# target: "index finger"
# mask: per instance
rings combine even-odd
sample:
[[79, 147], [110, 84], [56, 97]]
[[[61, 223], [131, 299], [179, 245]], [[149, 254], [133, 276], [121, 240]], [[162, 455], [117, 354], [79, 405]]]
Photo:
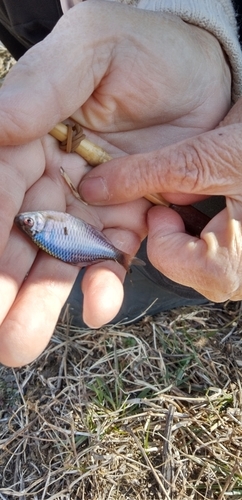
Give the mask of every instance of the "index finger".
[[241, 140], [242, 124], [236, 123], [200, 135], [147, 154], [140, 154], [113, 160], [97, 167], [84, 177], [80, 185], [80, 194], [85, 201], [96, 205], [122, 203], [140, 198], [152, 193], [202, 195], [208, 196], [215, 195], [225, 195], [241, 200], [242, 166], [242, 145]]

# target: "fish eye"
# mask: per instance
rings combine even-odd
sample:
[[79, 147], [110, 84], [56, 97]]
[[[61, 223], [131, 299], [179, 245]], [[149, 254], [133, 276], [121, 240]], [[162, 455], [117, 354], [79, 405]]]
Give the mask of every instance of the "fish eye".
[[26, 217], [24, 220], [24, 224], [29, 227], [33, 227], [34, 223], [34, 219], [30, 217]]

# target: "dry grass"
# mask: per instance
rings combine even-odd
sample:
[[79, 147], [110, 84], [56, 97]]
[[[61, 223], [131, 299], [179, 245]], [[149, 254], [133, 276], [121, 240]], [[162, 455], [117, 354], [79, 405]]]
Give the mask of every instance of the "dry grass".
[[[147, 317], [136, 325], [109, 327], [96, 331], [71, 327], [67, 315], [57, 326], [48, 348], [33, 364], [17, 370], [0, 367], [0, 500], [24, 499], [39, 500], [160, 500], [242, 499], [242, 405], [241, 372], [242, 366], [241, 303], [227, 305], [186, 308], [162, 314], [155, 318]], [[12, 63], [8, 54], [1, 48], [2, 66], [4, 74]]]
[[11, 56], [4, 46], [3, 46], [0, 41], [0, 87], [6, 75], [12, 66], [15, 62], [14, 58]]
[[49, 346], [39, 359], [27, 367], [16, 370], [1, 367], [0, 464], [0, 498], [5, 500], [14, 498], [29, 499], [137, 500], [164, 499], [240, 499], [242, 495], [242, 430], [241, 409], [242, 401], [241, 380], [242, 352], [241, 331], [242, 325], [240, 303], [223, 306], [212, 306], [180, 309], [151, 318], [147, 317], [136, 325], [109, 327], [96, 331], [74, 328], [65, 324], [58, 324]]

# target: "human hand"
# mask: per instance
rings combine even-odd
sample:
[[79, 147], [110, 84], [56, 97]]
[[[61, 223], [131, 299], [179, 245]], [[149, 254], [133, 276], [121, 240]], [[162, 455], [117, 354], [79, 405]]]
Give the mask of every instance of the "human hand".
[[[59, 174], [59, 165], [63, 166], [77, 184], [85, 171], [74, 168], [75, 160], [83, 168], [74, 155], [60, 157], [53, 149], [53, 139], [45, 137], [42, 141], [27, 142], [46, 133], [57, 123], [75, 112], [80, 121], [90, 129], [106, 131], [102, 136], [125, 152], [149, 150], [158, 146], [212, 127], [224, 114], [230, 99], [230, 74], [219, 44], [210, 34], [191, 26], [186, 31], [184, 23], [167, 15], [156, 21], [156, 14], [140, 12], [133, 9], [124, 12], [124, 7], [109, 3], [87, 2], [72, 9], [62, 19], [51, 35], [27, 53], [11, 71], [0, 94], [0, 117], [1, 131], [0, 144], [8, 144], [0, 151], [1, 165], [0, 215], [1, 235], [0, 287], [4, 300], [1, 306], [0, 352], [3, 363], [17, 366], [28, 362], [39, 354], [48, 341], [61, 308], [76, 276], [76, 269], [42, 255], [36, 257], [36, 248], [14, 229], [7, 242], [13, 219], [19, 210], [53, 209], [70, 211], [76, 215], [80, 212], [66, 200]], [[103, 266], [99, 264], [88, 269], [83, 281], [84, 301], [84, 321], [92, 326], [100, 326], [114, 317], [122, 301], [122, 281], [124, 271], [112, 263]], [[145, 232], [144, 214], [149, 205], [143, 200], [117, 210], [100, 208], [85, 214], [103, 227], [108, 228], [108, 235], [116, 245], [134, 254]], [[169, 49], [170, 43], [166, 44], [167, 37], [161, 37], [163, 30], [167, 35], [171, 29], [174, 37], [187, 56], [186, 64], [178, 64], [180, 58]], [[207, 49], [212, 56], [196, 81], [197, 70], [204, 67]], [[19, 287], [32, 263], [31, 272], [18, 293]], [[26, 143], [19, 148], [8, 145]], [[192, 41], [193, 50], [185, 48]], [[158, 65], [163, 69], [157, 75]], [[211, 82], [216, 81], [215, 86], [211, 88]], [[195, 30], [200, 41], [198, 46]], [[159, 36], [161, 45], [157, 47]]]
[[242, 122], [242, 97], [232, 109], [217, 129], [160, 150], [143, 155], [134, 155], [99, 166], [82, 180], [80, 191], [85, 200], [93, 204], [123, 203], [140, 198], [150, 192], [160, 192], [171, 202], [177, 203], [182, 196], [184, 202], [192, 196], [202, 195], [206, 196], [221, 195], [226, 196], [226, 208], [212, 219], [202, 232], [199, 239], [186, 234], [182, 220], [173, 210], [163, 207], [152, 207], [148, 215], [148, 256], [153, 265], [167, 276], [178, 283], [192, 287], [210, 300], [217, 302], [242, 299], [242, 199], [241, 195], [242, 179], [242, 148], [241, 144]]
[[[75, 279], [79, 271], [78, 267], [65, 264], [38, 250], [34, 244], [15, 227], [11, 228], [14, 215], [19, 211], [50, 209], [68, 212], [87, 221], [102, 230], [117, 247], [133, 256], [137, 251], [141, 241], [146, 236], [146, 213], [149, 203], [145, 200], [114, 207], [94, 207], [86, 206], [74, 198], [60, 174], [60, 164], [67, 171], [76, 186], [89, 167], [85, 166], [85, 161], [75, 154], [68, 155], [60, 150], [56, 140], [47, 135], [41, 141], [35, 141], [25, 146], [0, 148], [0, 163], [2, 174], [0, 202], [0, 213], [5, 214], [1, 221], [1, 242], [2, 255], [0, 261], [0, 294], [1, 298], [0, 313], [0, 361], [7, 365], [18, 366], [28, 363], [40, 354], [47, 344], [56, 324], [60, 311], [70, 292]], [[84, 320], [93, 327], [109, 321], [116, 315], [121, 306], [123, 295], [122, 283], [125, 275], [125, 269], [115, 262], [106, 261], [89, 267], [86, 271], [83, 281], [84, 301]], [[115, 156], [115, 148], [110, 148], [110, 152]]]
[[[166, 125], [168, 129], [154, 130], [162, 142], [162, 135], [171, 142], [182, 138], [182, 129], [186, 129], [189, 136], [213, 128], [223, 118], [230, 104], [231, 92], [230, 70], [218, 41], [209, 33], [197, 27], [183, 22], [176, 16], [140, 10], [109, 2], [94, 0], [78, 4], [62, 17], [51, 34], [25, 54], [10, 72], [0, 93], [0, 123], [1, 131], [0, 144], [19, 144], [42, 136], [60, 121], [72, 115], [84, 126], [100, 133], [112, 133], [116, 145], [127, 152], [138, 152], [144, 143], [141, 129]], [[124, 135], [120, 136], [119, 132], [135, 131], [127, 141]], [[152, 141], [145, 147], [152, 151]], [[180, 134], [176, 138], [177, 128]]]

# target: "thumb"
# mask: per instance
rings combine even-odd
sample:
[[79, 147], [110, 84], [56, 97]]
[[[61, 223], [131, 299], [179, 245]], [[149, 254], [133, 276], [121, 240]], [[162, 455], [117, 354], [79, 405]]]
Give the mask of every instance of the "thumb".
[[96, 204], [110, 204], [127, 202], [154, 193], [168, 193], [211, 196], [212, 195], [224, 195], [240, 198], [242, 175], [242, 145], [241, 140], [242, 124], [238, 123], [222, 127], [150, 153], [134, 155], [113, 160], [97, 167], [87, 174], [83, 179], [80, 186], [80, 193], [83, 199], [89, 203]]
[[[73, 114], [87, 99], [93, 93], [95, 82], [99, 82], [106, 70], [108, 63], [107, 58], [110, 57], [108, 51], [103, 51], [101, 40], [102, 11], [95, 2], [84, 2], [69, 10], [67, 14], [63, 15], [51, 33], [44, 40], [33, 47], [14, 65], [7, 76], [1, 89], [0, 98], [0, 145], [16, 145], [40, 137], [48, 132], [59, 122]], [[92, 33], [95, 33], [95, 47], [94, 42]], [[100, 59], [100, 49], [104, 53]]]
[[[210, 222], [202, 233], [199, 239], [186, 234], [182, 220], [173, 210], [165, 207], [153, 207], [148, 213], [148, 226], [149, 230], [147, 250], [149, 259], [158, 270], [175, 282], [194, 289], [208, 299], [217, 302], [223, 302], [229, 299], [238, 301], [241, 296], [240, 274], [238, 270], [240, 266], [240, 224], [236, 220], [231, 218], [227, 210], [223, 210]], [[238, 242], [238, 254], [234, 252], [235, 241]], [[224, 278], [221, 280], [221, 273]]]

